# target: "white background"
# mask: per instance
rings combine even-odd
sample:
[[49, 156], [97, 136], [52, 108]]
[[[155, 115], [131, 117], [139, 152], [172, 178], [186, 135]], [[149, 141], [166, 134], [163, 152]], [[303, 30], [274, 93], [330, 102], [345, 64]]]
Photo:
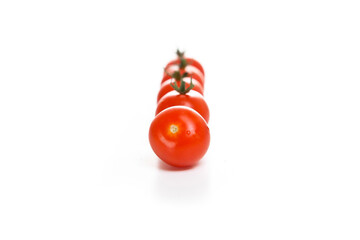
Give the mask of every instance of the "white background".
[[[358, 1], [70, 1], [0, 1], [0, 239], [210, 239], [360, 239], [360, 234], [360, 21], [360, 9]], [[174, 171], [161, 164], [148, 143], [148, 128], [154, 116], [157, 93], [164, 65], [174, 57], [175, 48], [186, 49], [188, 57], [194, 57], [203, 64], [206, 74], [205, 96], [210, 108], [211, 147], [200, 165], [190, 170]]]

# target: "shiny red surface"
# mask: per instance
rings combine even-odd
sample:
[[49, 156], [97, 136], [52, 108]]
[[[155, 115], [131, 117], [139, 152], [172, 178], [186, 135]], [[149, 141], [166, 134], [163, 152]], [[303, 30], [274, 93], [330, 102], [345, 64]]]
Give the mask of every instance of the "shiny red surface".
[[[179, 106], [167, 108], [156, 116], [151, 124], [149, 132], [149, 140], [152, 148], [159, 158], [168, 164], [177, 167], [189, 167], [194, 165], [205, 155], [210, 143], [210, 133], [207, 124], [201, 116], [195, 111], [187, 107]], [[174, 133], [170, 130], [172, 125], [177, 128], [177, 132]]]
[[189, 107], [193, 109], [199, 113], [205, 120], [207, 123], [209, 120], [210, 115], [208, 106], [203, 97], [200, 93], [197, 92], [192, 90], [188, 93], [184, 95], [180, 94], [176, 91], [175, 90], [166, 94], [162, 97], [158, 103], [158, 105], [156, 111], [156, 115], [165, 109], [174, 106], [184, 106]]

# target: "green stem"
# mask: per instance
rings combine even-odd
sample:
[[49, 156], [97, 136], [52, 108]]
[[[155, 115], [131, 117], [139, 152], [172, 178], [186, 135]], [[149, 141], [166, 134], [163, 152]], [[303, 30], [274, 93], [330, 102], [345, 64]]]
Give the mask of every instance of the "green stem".
[[181, 53], [179, 49], [177, 49], [176, 53], [180, 61], [179, 65], [179, 69], [183, 69], [184, 70], [186, 66], [188, 66], [189, 65], [184, 56], [185, 52], [184, 51], [182, 52]]
[[[184, 57], [185, 52], [180, 52], [178, 48], [176, 52], [176, 53], [180, 61], [179, 66], [179, 70], [174, 72], [171, 74], [166, 71], [166, 69], [165, 68], [165, 73], [177, 81], [175, 82], [180, 82], [180, 87], [178, 87], [178, 84], [173, 82], [170, 83], [171, 86], [179, 93], [183, 95], [187, 94], [190, 90], [194, 88], [195, 85], [194, 85], [192, 81], [192, 76], [190, 80], [190, 85], [187, 89], [186, 86], [186, 82], [182, 79], [189, 76], [189, 75], [185, 70], [185, 68], [188, 64], [185, 58]], [[184, 70], [184, 72], [182, 75], [179, 71]]]
[[176, 53], [179, 58], [184, 58], [185, 51], [181, 52], [179, 51], [181, 50], [177, 49]]

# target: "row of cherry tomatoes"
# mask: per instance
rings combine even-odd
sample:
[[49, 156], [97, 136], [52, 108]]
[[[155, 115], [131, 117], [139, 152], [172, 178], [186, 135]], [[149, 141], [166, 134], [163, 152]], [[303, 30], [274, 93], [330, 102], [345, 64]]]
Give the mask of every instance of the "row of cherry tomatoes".
[[157, 98], [157, 105], [155, 117], [151, 124], [149, 132], [149, 138], [150, 144], [156, 155], [162, 160], [168, 164], [177, 167], [190, 167], [196, 164], [206, 153], [210, 143], [210, 132], [207, 124], [209, 121], [209, 108], [203, 96], [204, 94], [205, 73], [203, 68], [199, 62], [194, 59], [185, 57], [183, 52], [177, 50], [177, 59], [170, 61], [165, 67], [160, 89]]

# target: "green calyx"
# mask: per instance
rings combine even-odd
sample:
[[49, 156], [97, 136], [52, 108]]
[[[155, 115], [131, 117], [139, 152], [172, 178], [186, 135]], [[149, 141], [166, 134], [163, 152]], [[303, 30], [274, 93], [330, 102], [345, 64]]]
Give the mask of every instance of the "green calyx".
[[184, 95], [188, 93], [191, 89], [193, 89], [195, 85], [194, 85], [192, 81], [192, 77], [191, 77], [190, 81], [190, 85], [187, 89], [186, 86], [186, 84], [184, 80], [182, 79], [184, 78], [181, 78], [180, 83], [180, 88], [176, 83], [172, 82], [170, 84], [174, 89], [175, 90], [180, 94]]

